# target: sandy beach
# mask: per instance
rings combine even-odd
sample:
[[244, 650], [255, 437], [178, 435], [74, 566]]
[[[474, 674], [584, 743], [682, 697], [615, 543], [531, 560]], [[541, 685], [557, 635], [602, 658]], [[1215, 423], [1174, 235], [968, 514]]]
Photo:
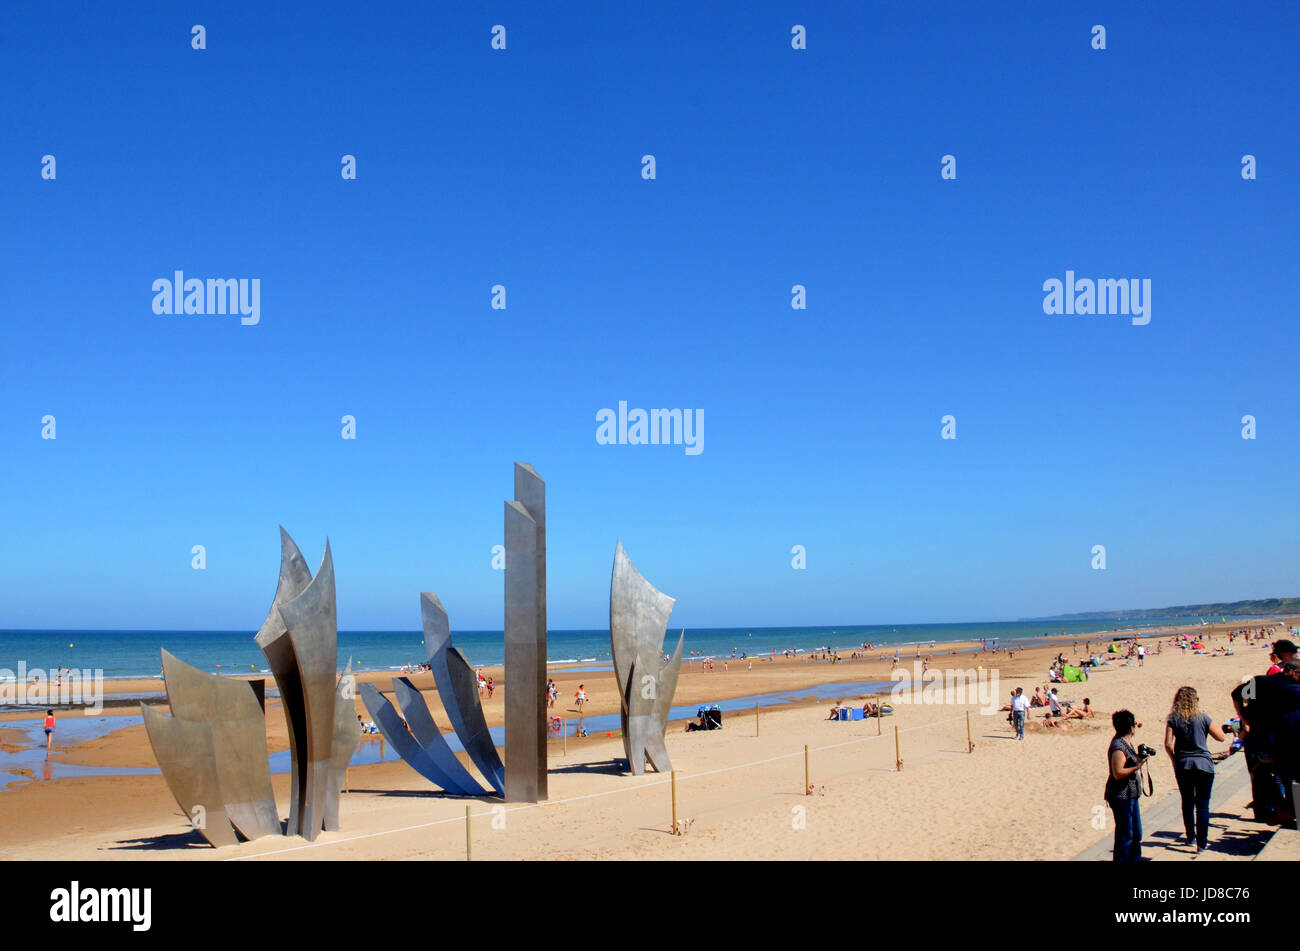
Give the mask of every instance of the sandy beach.
[[[685, 733], [681, 720], [670, 724], [666, 743], [677, 772], [678, 817], [688, 826], [684, 835], [671, 835], [671, 784], [668, 775], [622, 775], [618, 731], [549, 742], [550, 800], [537, 806], [501, 805], [494, 800], [471, 800], [474, 859], [610, 858], [787, 859], [1069, 859], [1111, 834], [1101, 797], [1112, 710], [1127, 706], [1143, 723], [1138, 739], [1161, 748], [1164, 720], [1177, 687], [1196, 686], [1204, 709], [1221, 722], [1233, 715], [1228, 692], [1242, 677], [1267, 668], [1267, 642], [1237, 640], [1232, 656], [1197, 655], [1170, 647], [1168, 635], [1146, 634], [1150, 653], [1143, 667], [1118, 659], [1092, 672], [1087, 682], [1059, 685], [1062, 696], [1079, 703], [1087, 696], [1100, 717], [1069, 723], [1065, 732], [1043, 727], [1043, 709], [1032, 709], [1026, 742], [1016, 742], [1005, 713], [986, 713], [977, 702], [895, 703], [895, 715], [879, 720], [827, 722], [830, 700], [797, 701], [725, 716], [723, 731]], [[323, 834], [315, 843], [275, 836], [216, 851], [191, 830], [159, 774], [18, 780], [0, 794], [0, 855], [15, 859], [464, 859], [466, 800], [446, 797], [400, 761], [352, 767], [341, 808], [341, 832]], [[888, 680], [893, 651], [875, 650], [869, 659], [817, 662], [787, 659], [719, 662], [708, 673], [697, 662], [684, 666], [675, 702], [687, 706], [825, 684]], [[940, 644], [933, 654], [934, 668], [981, 670], [995, 676], [998, 707], [1013, 688], [1044, 684], [1052, 657], [1086, 652], [1084, 639], [1044, 639], [1043, 645], [1014, 652], [958, 652], [975, 644]], [[135, 724], [56, 751], [59, 761], [87, 766], [148, 768], [156, 766], [143, 727]], [[585, 716], [618, 713], [612, 672], [556, 673], [560, 696], [554, 714], [575, 719], [573, 693], [582, 682], [590, 698]], [[272, 753], [288, 747], [278, 702], [267, 704], [267, 739]], [[503, 722], [505, 690], [500, 669], [486, 670], [500, 687], [484, 707], [490, 725]], [[1176, 787], [1164, 753], [1152, 763], [1157, 799]], [[0, 717], [0, 749], [11, 751], [31, 740], [3, 722], [31, 714]], [[447, 724], [429, 674], [413, 675], [440, 723]], [[1212, 647], [1227, 646], [1226, 632], [1249, 624], [1236, 622], [1199, 629]], [[159, 690], [159, 681], [114, 681], [109, 689], [122, 693]], [[287, 811], [287, 774], [272, 777], [282, 816]], [[106, 708], [104, 716], [136, 715], [138, 707]], [[389, 674], [361, 674], [387, 692]], [[813, 794], [804, 792], [805, 744]], [[899, 666], [911, 671], [914, 655], [904, 652]], [[895, 728], [904, 768], [896, 769]], [[846, 691], [841, 699], [861, 703], [861, 695]], [[967, 714], [975, 750], [967, 750]], [[1094, 825], [1100, 807], [1106, 825]]]

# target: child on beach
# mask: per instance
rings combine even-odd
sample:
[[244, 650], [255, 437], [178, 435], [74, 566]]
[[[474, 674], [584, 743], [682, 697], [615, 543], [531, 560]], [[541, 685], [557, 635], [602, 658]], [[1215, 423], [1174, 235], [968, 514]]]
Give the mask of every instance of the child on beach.
[[587, 700], [584, 685], [580, 684], [578, 689], [575, 694], [575, 702], [578, 712], [581, 713], [583, 707]]
[[47, 713], [44, 722], [44, 730], [47, 742], [47, 755], [51, 748], [52, 738], [55, 728], [55, 718], [53, 713], [53, 709], [47, 709]]

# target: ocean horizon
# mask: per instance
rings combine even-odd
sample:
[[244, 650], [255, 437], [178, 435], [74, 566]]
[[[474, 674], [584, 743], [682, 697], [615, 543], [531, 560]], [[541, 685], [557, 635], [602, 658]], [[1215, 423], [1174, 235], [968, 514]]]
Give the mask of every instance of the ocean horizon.
[[[252, 631], [15, 629], [0, 631], [0, 677], [13, 672], [21, 661], [29, 668], [55, 669], [61, 667], [101, 670], [107, 679], [154, 677], [160, 673], [160, 647], [199, 669], [233, 675], [268, 673], [265, 659], [255, 644]], [[928, 624], [703, 628], [685, 628], [684, 659], [762, 656], [791, 649], [804, 653], [829, 648], [852, 652], [871, 642], [878, 649], [938, 645], [984, 638], [1003, 646], [1023, 644], [1049, 636], [1085, 636], [1169, 626], [1198, 627], [1196, 619], [1165, 617], [1130, 622], [1103, 620], [1059, 622], [1007, 621]], [[354, 672], [396, 670], [427, 661], [421, 631], [338, 631], [339, 669], [351, 658]], [[608, 629], [558, 630], [548, 631], [548, 665], [598, 663], [610, 658]], [[452, 642], [476, 666], [500, 666], [504, 660], [503, 631], [453, 631]], [[682, 628], [669, 630], [663, 648], [670, 653]]]

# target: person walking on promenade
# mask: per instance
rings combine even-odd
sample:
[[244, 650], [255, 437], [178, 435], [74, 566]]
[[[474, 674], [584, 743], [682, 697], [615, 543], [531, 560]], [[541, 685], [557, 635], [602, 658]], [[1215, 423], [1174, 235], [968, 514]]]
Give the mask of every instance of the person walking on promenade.
[[1208, 736], [1222, 743], [1227, 737], [1208, 714], [1201, 712], [1197, 690], [1187, 685], [1177, 690], [1166, 725], [1164, 746], [1172, 762], [1181, 798], [1183, 819], [1187, 843], [1194, 846], [1196, 853], [1204, 852], [1208, 845], [1209, 802], [1215, 775], [1214, 763], [1206, 742]]

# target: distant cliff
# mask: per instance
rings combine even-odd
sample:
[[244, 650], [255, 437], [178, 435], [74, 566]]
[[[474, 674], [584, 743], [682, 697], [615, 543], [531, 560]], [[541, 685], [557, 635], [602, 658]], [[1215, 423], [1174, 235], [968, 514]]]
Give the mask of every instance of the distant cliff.
[[1086, 612], [1045, 617], [1022, 619], [1035, 621], [1074, 620], [1138, 620], [1152, 618], [1179, 617], [1202, 617], [1208, 620], [1214, 620], [1223, 617], [1252, 617], [1278, 615], [1300, 615], [1300, 597], [1289, 597], [1207, 604], [1175, 606], [1153, 609], [1127, 610], [1103, 612]]

